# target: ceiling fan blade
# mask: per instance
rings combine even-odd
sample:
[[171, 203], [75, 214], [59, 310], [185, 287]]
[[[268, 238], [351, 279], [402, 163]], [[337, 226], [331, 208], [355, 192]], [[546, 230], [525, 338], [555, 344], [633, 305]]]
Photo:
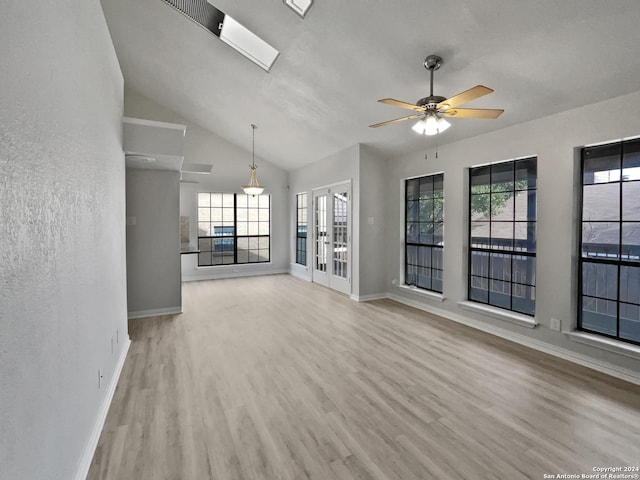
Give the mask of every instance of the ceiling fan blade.
[[396, 106], [403, 108], [421, 112], [425, 110], [424, 106], [420, 106], [397, 100], [391, 98], [379, 99], [378, 102]]
[[437, 107], [440, 110], [445, 110], [449, 108], [453, 108], [471, 101], [477, 98], [484, 96], [493, 92], [494, 90], [487, 87], [480, 85], [474, 87], [445, 100], [439, 103]]
[[490, 119], [494, 119], [500, 116], [504, 111], [503, 109], [479, 109], [457, 108], [452, 108], [440, 113], [446, 117], [469, 118]]
[[370, 128], [375, 128], [406, 120], [417, 118], [421, 116], [421, 114], [414, 114], [416, 115], [412, 115], [395, 119], [393, 120], [387, 121], [372, 125], [370, 125]]

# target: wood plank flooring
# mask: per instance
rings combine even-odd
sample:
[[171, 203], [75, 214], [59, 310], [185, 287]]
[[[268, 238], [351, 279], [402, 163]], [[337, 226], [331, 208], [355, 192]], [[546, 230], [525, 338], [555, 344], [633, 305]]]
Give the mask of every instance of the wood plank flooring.
[[135, 480], [231, 479], [302, 480], [542, 479], [545, 474], [590, 474], [595, 466], [640, 465], [640, 387], [387, 300], [359, 304], [328, 289], [285, 275], [186, 283], [183, 287], [184, 314], [130, 321], [131, 346], [88, 478]]

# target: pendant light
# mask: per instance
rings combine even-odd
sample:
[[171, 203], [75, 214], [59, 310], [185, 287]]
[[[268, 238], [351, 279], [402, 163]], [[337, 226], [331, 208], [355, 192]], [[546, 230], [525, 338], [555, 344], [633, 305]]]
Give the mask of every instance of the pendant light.
[[257, 126], [251, 123], [252, 131], [252, 165], [250, 165], [250, 180], [248, 185], [242, 186], [242, 188], [245, 194], [254, 196], [262, 194], [265, 188], [259, 184], [257, 180], [256, 171], [257, 167], [255, 164], [255, 130]]

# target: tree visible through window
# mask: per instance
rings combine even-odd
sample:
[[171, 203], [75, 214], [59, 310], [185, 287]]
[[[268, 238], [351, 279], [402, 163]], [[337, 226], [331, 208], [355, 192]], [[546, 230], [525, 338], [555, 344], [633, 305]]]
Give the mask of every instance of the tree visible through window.
[[582, 229], [580, 253], [579, 329], [634, 343], [640, 344], [640, 139], [586, 148], [582, 150]]
[[469, 299], [478, 302], [488, 304], [533, 316], [535, 312], [536, 215], [536, 157], [478, 167], [470, 169], [470, 216]]
[[443, 189], [443, 173], [405, 180], [405, 284], [442, 293], [443, 265], [443, 248], [444, 244], [443, 233], [444, 200]]
[[200, 252], [198, 258], [198, 266], [270, 262], [270, 195], [264, 195], [254, 196], [242, 194], [208, 193], [198, 193], [198, 245]]

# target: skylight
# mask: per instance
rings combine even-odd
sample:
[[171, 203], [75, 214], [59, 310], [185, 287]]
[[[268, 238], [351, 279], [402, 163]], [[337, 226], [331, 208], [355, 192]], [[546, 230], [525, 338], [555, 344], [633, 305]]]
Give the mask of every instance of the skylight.
[[283, 0], [285, 4], [291, 8], [295, 12], [302, 17], [304, 17], [311, 6], [312, 6], [313, 0]]
[[[276, 49], [231, 17], [210, 4], [208, 0], [163, 0], [168, 4], [219, 38], [224, 42], [268, 72], [280, 53]], [[296, 4], [301, 2], [296, 0]]]
[[267, 43], [255, 34], [228, 15], [225, 15], [220, 32], [220, 39], [227, 44], [242, 54], [267, 71], [269, 71], [271, 67], [279, 55], [279, 51]]

